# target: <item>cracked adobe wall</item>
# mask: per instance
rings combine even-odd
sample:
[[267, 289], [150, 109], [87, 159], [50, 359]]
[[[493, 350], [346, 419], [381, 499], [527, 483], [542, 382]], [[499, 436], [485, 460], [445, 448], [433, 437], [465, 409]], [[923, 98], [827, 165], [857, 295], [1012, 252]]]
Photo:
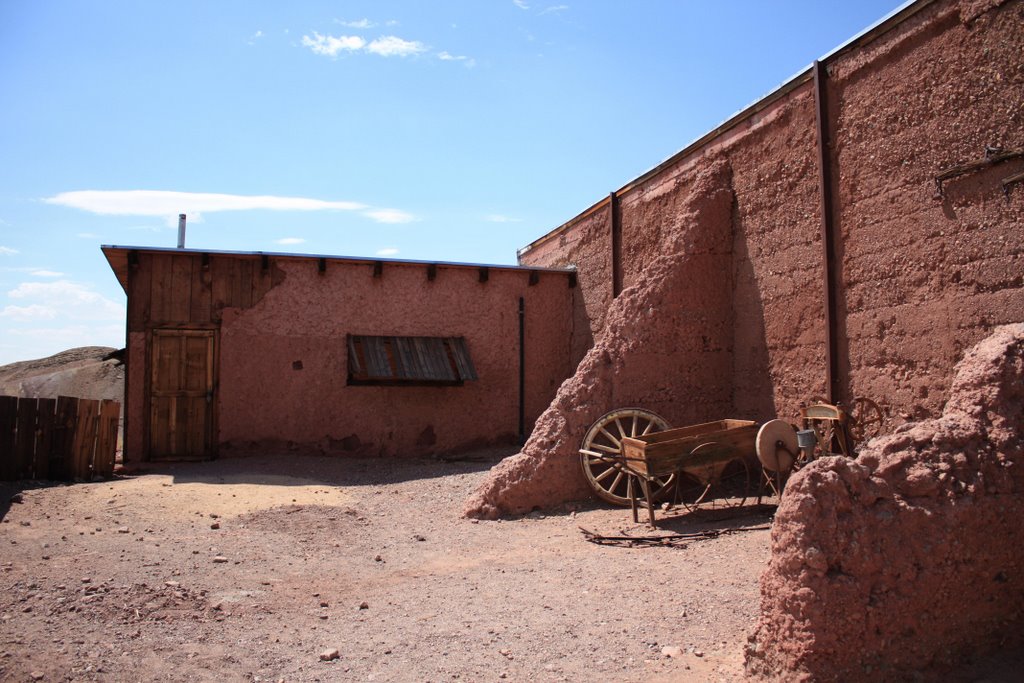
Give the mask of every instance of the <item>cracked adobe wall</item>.
[[940, 671], [961, 657], [1020, 640], [1018, 623], [1024, 612], [1024, 463], [1024, 323], [1004, 327], [978, 345], [959, 363], [944, 412], [938, 419], [906, 424], [895, 433], [872, 441], [855, 460], [833, 457], [820, 459], [791, 477], [772, 527], [772, 556], [761, 580], [762, 614], [746, 658], [750, 672], [774, 679], [827, 681], [854, 680], [901, 680], [929, 670]]
[[[870, 396], [887, 406], [885, 429], [936, 415], [946, 401], [956, 359], [999, 325], [1024, 319], [1024, 183], [1009, 184], [1003, 194], [1002, 180], [1024, 171], [1023, 157], [945, 182], [944, 197], [935, 197], [935, 177], [942, 169], [981, 158], [987, 144], [1024, 151], [1024, 60], [1024, 4], [1020, 0], [938, 1], [908, 7], [910, 16], [827, 60], [828, 147], [834, 202], [839, 399]], [[665, 237], [687, 220], [683, 198], [710, 156], [729, 161], [734, 192], [732, 265], [721, 277], [732, 280], [732, 368], [711, 379], [732, 402], [711, 418], [797, 419], [802, 402], [825, 391], [824, 257], [821, 242], [814, 94], [810, 83], [798, 81], [776, 99], [620, 191], [624, 284], [644, 283]], [[520, 253], [523, 265], [578, 265], [585, 306], [574, 311], [573, 359], [581, 358], [591, 338], [614, 348], [611, 332], [611, 244], [607, 202], [601, 202]], [[696, 410], [691, 392], [665, 390], [641, 406], [663, 413], [673, 425], [683, 425]], [[606, 392], [587, 399], [606, 401], [588, 412], [594, 416], [626, 404]], [[571, 437], [563, 433], [546, 437], [552, 444]], [[537, 487], [558, 488], [536, 476]], [[688, 335], [684, 326], [664, 334]]]
[[608, 311], [606, 332], [580, 363], [575, 375], [562, 384], [551, 406], [542, 414], [521, 454], [503, 460], [467, 502], [466, 515], [489, 518], [585, 496], [588, 490], [576, 453], [586, 429], [611, 405], [668, 406], [680, 390], [693, 397], [679, 418], [693, 423], [708, 420], [731, 404], [731, 394], [715, 378], [730, 371], [732, 360], [731, 278], [732, 220], [733, 197], [728, 164], [720, 161], [707, 164], [680, 205], [679, 229], [663, 237], [660, 252], [636, 283], [625, 290]]

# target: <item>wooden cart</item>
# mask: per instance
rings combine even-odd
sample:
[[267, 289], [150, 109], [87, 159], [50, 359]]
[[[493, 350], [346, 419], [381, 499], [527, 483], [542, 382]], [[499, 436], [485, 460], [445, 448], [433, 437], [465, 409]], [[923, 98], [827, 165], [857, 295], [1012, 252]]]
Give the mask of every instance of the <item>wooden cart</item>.
[[[616, 494], [612, 502], [629, 504], [637, 521], [637, 498], [642, 495], [651, 526], [655, 526], [654, 504], [671, 493], [675, 501], [691, 509], [698, 506], [715, 508], [741, 505], [752, 489], [752, 471], [760, 471], [755, 446], [759, 424], [746, 420], [725, 420], [660, 431], [645, 428], [644, 433], [637, 433], [635, 420], [624, 419], [622, 411], [607, 414], [619, 416], [600, 427], [605, 418], [594, 424], [599, 435], [603, 434], [608, 443], [601, 443], [589, 435], [581, 452], [585, 471], [600, 496], [609, 501], [608, 490]], [[625, 476], [625, 492], [615, 492], [615, 488]], [[604, 484], [607, 480], [615, 482], [611, 487]], [[620, 432], [616, 437], [609, 427]]]

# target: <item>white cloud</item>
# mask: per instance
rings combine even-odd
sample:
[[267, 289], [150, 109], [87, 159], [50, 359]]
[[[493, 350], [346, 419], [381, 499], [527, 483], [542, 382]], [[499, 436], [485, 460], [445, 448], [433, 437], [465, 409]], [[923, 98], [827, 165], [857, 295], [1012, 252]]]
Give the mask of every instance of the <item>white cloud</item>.
[[484, 220], [490, 222], [499, 223], [503, 223], [522, 222], [522, 219], [518, 218], [511, 217], [499, 214], [492, 214], [484, 216]]
[[418, 41], [409, 41], [393, 36], [384, 36], [371, 42], [366, 48], [367, 51], [384, 57], [397, 56], [404, 57], [421, 53], [426, 51], [427, 47]]
[[381, 256], [393, 256], [399, 253], [399, 249], [391, 247], [386, 247], [388, 248], [383, 248], [376, 251], [374, 255]]
[[27, 306], [7, 306], [1, 315], [5, 317], [24, 317], [30, 314], [34, 318], [59, 318], [73, 320], [122, 320], [125, 315], [124, 306], [106, 298], [86, 285], [65, 280], [60, 280], [53, 282], [23, 282], [14, 289], [7, 292], [9, 298], [26, 301]]
[[77, 233], [77, 238], [88, 239], [97, 239], [100, 237], [94, 233], [84, 232], [82, 233]]
[[48, 203], [65, 206], [103, 215], [173, 216], [175, 226], [178, 213], [188, 213], [190, 222], [197, 222], [197, 214], [204, 211], [257, 210], [307, 211], [326, 210], [361, 210], [369, 207], [358, 202], [342, 201], [328, 201], [298, 197], [283, 197], [268, 195], [241, 195], [144, 190], [106, 191], [87, 190], [60, 193], [43, 201]]
[[569, 5], [553, 5], [555, 6], [550, 6], [544, 9], [538, 13], [538, 16], [542, 16], [548, 14], [555, 13], [559, 13], [569, 9]]
[[275, 240], [276, 244], [287, 245], [295, 245], [304, 243], [307, 241], [303, 238], [293, 237], [288, 237]]
[[53, 308], [37, 304], [33, 304], [28, 306], [19, 306], [7, 305], [0, 313], [0, 318], [6, 318], [19, 321], [43, 319], [53, 319], [57, 317], [57, 311]]
[[409, 213], [395, 209], [378, 209], [364, 212], [364, 215], [371, 218], [376, 221], [382, 223], [396, 224], [413, 222], [417, 220], [415, 216]]
[[254, 45], [257, 40], [264, 37], [262, 30], [258, 30], [253, 34], [251, 35], [248, 41], [247, 41], [249, 45]]
[[316, 54], [335, 57], [342, 51], [351, 52], [361, 50], [366, 44], [366, 40], [358, 36], [325, 36], [313, 31], [313, 39], [306, 35], [302, 36], [302, 45], [309, 48]]
[[512, 0], [513, 4], [517, 7], [523, 10], [529, 10], [529, 5], [523, 0]]
[[465, 66], [471, 69], [475, 64], [475, 60], [465, 55], [452, 55], [446, 51], [442, 51], [437, 55], [440, 60], [445, 61], [457, 61], [464, 62]]
[[65, 273], [55, 271], [45, 270], [39, 269], [41, 270], [32, 270], [31, 275], [38, 277], [63, 277]]
[[348, 21], [336, 20], [337, 23], [348, 28], [365, 29], [374, 27], [377, 24], [366, 18], [363, 19], [354, 21]]
[[20, 253], [18, 250], [4, 246], [0, 246], [0, 255], [12, 255]]

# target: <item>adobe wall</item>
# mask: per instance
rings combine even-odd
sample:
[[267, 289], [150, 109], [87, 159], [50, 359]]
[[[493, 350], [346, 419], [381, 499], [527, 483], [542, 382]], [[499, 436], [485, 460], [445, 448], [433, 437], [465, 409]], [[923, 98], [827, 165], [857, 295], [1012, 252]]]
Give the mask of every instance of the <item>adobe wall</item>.
[[[327, 259], [322, 274], [315, 258], [139, 250], [128, 278], [129, 303], [128, 368], [125, 447], [126, 462], [146, 459], [151, 335], [156, 328], [216, 330], [216, 443], [223, 454], [273, 449], [363, 455], [426, 455], [516, 440], [519, 432], [519, 299], [523, 298], [525, 327], [524, 426], [527, 434], [570, 370], [571, 318], [551, 312], [572, 310], [576, 292], [567, 273], [534, 271], [534, 285], [529, 271], [491, 267], [484, 278], [479, 267], [438, 264], [430, 280], [427, 265], [382, 260], [380, 274], [374, 275], [374, 263]], [[479, 379], [460, 386], [348, 386], [347, 335], [464, 336]]]
[[[560, 387], [554, 401], [541, 416], [521, 453], [502, 461], [466, 503], [466, 515], [493, 519], [502, 514], [523, 512], [555, 502], [585, 497], [589, 490], [579, 464], [578, 447], [589, 426], [612, 406], [643, 406], [686, 424], [713, 420], [732, 404], [730, 387], [716, 380], [733, 366], [730, 263], [733, 200], [728, 163], [721, 161], [705, 165], [681, 200], [679, 229], [663, 236], [659, 254], [631, 287], [627, 287], [608, 310], [605, 332], [578, 365], [575, 374]], [[692, 400], [678, 401], [681, 392]]]
[[836, 681], [892, 681], [935, 675], [967, 655], [978, 656], [991, 649], [1020, 645], [1020, 621], [1024, 613], [1024, 460], [1024, 323], [1002, 327], [963, 358], [952, 381], [947, 404], [940, 418], [904, 425], [895, 433], [872, 441], [855, 460], [833, 457], [817, 460], [791, 477], [773, 522], [771, 559], [761, 579], [761, 616], [747, 653], [748, 672], [773, 680]]
[[[826, 84], [836, 248], [834, 252], [840, 401], [864, 394], [887, 407], [885, 430], [910, 420], [935, 416], [946, 399], [955, 359], [999, 324], [1024, 320], [1024, 182], [1009, 186], [1003, 195], [1001, 180], [1024, 170], [1023, 157], [945, 182], [944, 197], [935, 197], [935, 176], [948, 167], [980, 159], [987, 144], [1024, 150], [1024, 64], [1019, 57], [1024, 38], [1024, 2], [960, 2], [939, 0], [912, 8], [916, 13], [881, 34], [828, 60]], [[728, 160], [734, 197], [731, 266], [722, 270], [722, 281], [732, 279], [732, 367], [713, 379], [733, 399], [717, 417], [795, 420], [808, 398], [826, 394], [825, 254], [822, 244], [814, 89], [806, 78], [800, 78], [745, 118], [620, 191], [624, 285], [640, 284], [667, 236], [680, 230], [691, 180], [711, 158]], [[521, 253], [523, 265], [577, 263], [591, 332], [598, 343], [608, 331], [610, 315], [601, 313], [610, 285], [610, 217], [605, 200]], [[659, 406], [672, 425], [693, 412], [694, 395], [682, 389], [664, 394]], [[676, 297], [694, 296], [689, 283], [679, 279]], [[674, 357], [673, 363], [699, 364], [698, 355]], [[498, 472], [481, 490], [491, 490], [506, 473]], [[587, 274], [585, 264], [599, 264], [599, 279]], [[585, 429], [562, 438], [581, 440]], [[489, 503], [504, 510], [500, 498]], [[686, 334], [683, 327], [665, 334]], [[547, 490], [550, 482], [532, 484]]]
[[[529, 286], [529, 272], [490, 270], [488, 281], [481, 283], [476, 269], [438, 267], [436, 279], [428, 282], [425, 265], [385, 264], [381, 277], [373, 277], [370, 265], [331, 265], [323, 276], [318, 274], [315, 262], [284, 261], [279, 266], [286, 275], [284, 285], [274, 288], [252, 309], [225, 309], [220, 338], [220, 398], [219, 431], [222, 448], [286, 444], [293, 448], [371, 455], [419, 455], [442, 452], [518, 438], [519, 298], [525, 299], [527, 433], [568, 372], [569, 320], [549, 312], [570, 309], [572, 293], [565, 274], [540, 273], [538, 284]], [[376, 334], [406, 336], [464, 336], [480, 380], [453, 387], [346, 386], [346, 334]]]
[[1024, 184], [1013, 185], [1004, 196], [1000, 181], [1024, 169], [1024, 159], [1016, 159], [944, 182], [944, 197], [936, 197], [935, 176], [943, 169], [983, 158], [986, 145], [1024, 150], [1024, 3], [939, 2], [929, 7], [868, 48], [835, 61], [830, 82], [837, 203], [836, 220], [842, 236], [840, 336], [849, 343], [839, 356], [848, 393], [881, 398], [892, 407], [893, 423], [937, 416], [946, 401], [955, 362], [997, 325], [1024, 320]]

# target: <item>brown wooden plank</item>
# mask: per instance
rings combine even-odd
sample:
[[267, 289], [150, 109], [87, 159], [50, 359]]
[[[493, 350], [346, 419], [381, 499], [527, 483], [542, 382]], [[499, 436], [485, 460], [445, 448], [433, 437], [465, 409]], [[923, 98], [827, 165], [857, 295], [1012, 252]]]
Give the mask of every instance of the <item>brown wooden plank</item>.
[[208, 407], [205, 395], [197, 397], [185, 397], [179, 402], [183, 415], [179, 423], [180, 442], [183, 449], [182, 456], [191, 459], [199, 459], [207, 456], [207, 429]]
[[471, 359], [465, 339], [462, 337], [453, 337], [448, 340], [454, 360], [458, 369], [459, 379], [464, 380], [477, 380], [478, 377]]
[[156, 322], [165, 322], [173, 320], [172, 303], [174, 298], [173, 285], [172, 260], [170, 254], [151, 254], [149, 259], [151, 266], [151, 292], [150, 303], [151, 309], [150, 320]]
[[18, 413], [16, 431], [15, 452], [14, 463], [16, 479], [31, 479], [35, 453], [36, 429], [37, 425], [36, 419], [38, 403], [38, 399], [21, 397], [18, 401]]
[[78, 407], [78, 412], [74, 432], [73, 459], [74, 465], [73, 478], [89, 481], [92, 475], [91, 466], [96, 443], [97, 420], [99, 409], [99, 401], [80, 399]]
[[398, 363], [397, 372], [397, 376], [403, 379], [416, 379], [415, 366], [408, 338], [402, 337], [392, 337], [392, 350]]
[[37, 422], [38, 428], [33, 467], [33, 476], [37, 479], [50, 479], [50, 463], [56, 427], [56, 399], [48, 398], [39, 398], [37, 412]]
[[[748, 459], [756, 457], [755, 446], [757, 424], [749, 421], [725, 420], [670, 430], [635, 438], [625, 437], [622, 441], [624, 463], [631, 469], [641, 474], [653, 476], [667, 475], [676, 470], [704, 466], [737, 457]], [[701, 447], [698, 455], [692, 454], [697, 447]]]
[[51, 447], [50, 476], [55, 479], [64, 480], [70, 480], [74, 478], [74, 439], [79, 400], [75, 397], [59, 396], [57, 400], [56, 419]]
[[431, 379], [432, 377], [429, 355], [421, 338], [411, 338], [413, 355], [418, 378]]
[[120, 405], [118, 401], [106, 400], [101, 402], [99, 409], [96, 444], [92, 466], [92, 474], [108, 478], [112, 477], [116, 454], [118, 425], [120, 414]]
[[182, 337], [183, 351], [183, 360], [181, 389], [191, 392], [205, 392], [207, 387], [207, 363], [213, 359], [208, 357], [208, 335], [195, 335], [189, 334]]
[[0, 396], [0, 480], [8, 481], [15, 479], [15, 442], [17, 418], [17, 410], [18, 398], [11, 396]]
[[166, 458], [173, 453], [171, 439], [171, 412], [174, 407], [175, 397], [153, 396], [151, 400], [149, 440], [149, 454], [152, 459]]
[[190, 310], [189, 319], [193, 323], [207, 323], [212, 322], [212, 307], [213, 295], [210, 265], [204, 268], [202, 264], [202, 256], [193, 256]]
[[430, 354], [435, 375], [433, 379], [452, 381], [456, 379], [453, 369], [448, 357], [448, 354], [442, 339], [435, 337], [426, 338], [426, 344]]
[[144, 329], [147, 322], [151, 307], [149, 302], [151, 293], [151, 272], [149, 268], [143, 268], [142, 263], [149, 264], [148, 254], [145, 259], [140, 256], [139, 267], [129, 267], [128, 280], [128, 304], [127, 323], [129, 331], [140, 331]]
[[138, 294], [143, 297], [141, 305], [143, 325], [142, 330], [153, 318], [153, 297], [152, 293], [153, 285], [153, 259], [151, 255], [147, 254], [139, 254], [139, 266], [140, 282], [138, 288]]
[[212, 309], [211, 318], [216, 321], [220, 319], [221, 310], [232, 305], [233, 293], [234, 286], [232, 276], [237, 274], [234, 267], [234, 260], [223, 256], [211, 256], [210, 264], [212, 299]]
[[171, 289], [168, 302], [168, 321], [179, 322], [190, 322], [190, 317], [193, 279], [192, 274], [193, 257], [189, 255], [173, 255], [171, 259]]
[[234, 300], [234, 305], [243, 309], [251, 307], [253, 296], [253, 261], [249, 259], [238, 259], [236, 263], [238, 274], [237, 287]]

